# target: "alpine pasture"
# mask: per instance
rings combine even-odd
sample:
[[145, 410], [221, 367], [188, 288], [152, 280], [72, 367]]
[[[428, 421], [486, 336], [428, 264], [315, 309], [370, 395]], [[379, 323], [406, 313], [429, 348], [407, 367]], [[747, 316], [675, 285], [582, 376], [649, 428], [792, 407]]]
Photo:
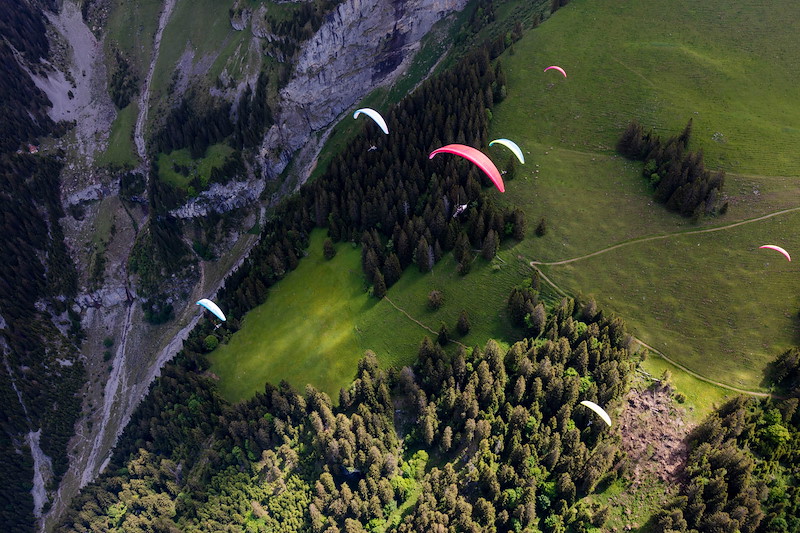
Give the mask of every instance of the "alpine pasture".
[[[795, 103], [800, 67], [791, 60], [800, 54], [792, 2], [778, 2], [767, 7], [748, 1], [735, 8], [720, 0], [699, 4], [681, 0], [669, 4], [573, 0], [501, 55], [508, 82], [508, 97], [494, 108], [490, 138], [506, 137], [520, 144], [526, 157], [504, 195], [487, 190], [496, 200], [520, 206], [528, 216], [525, 240], [506, 243], [491, 263], [477, 257], [470, 273], [459, 277], [450, 253], [424, 276], [411, 267], [380, 302], [366, 293], [357, 249], [346, 243], [337, 244], [339, 254], [328, 263], [321, 256], [322, 230], [315, 231], [308, 254], [298, 268], [272, 289], [266, 303], [246, 316], [243, 329], [212, 354], [213, 370], [221, 379], [221, 389], [228, 399], [244, 399], [269, 381], [285, 379], [299, 388], [308, 382], [332, 395], [350, 380], [361, 352], [371, 348], [385, 365], [409, 364], [423, 335], [432, 336], [443, 321], [454, 339], [471, 347], [491, 337], [507, 339], [523, 335], [508, 323], [505, 301], [512, 287], [531, 275], [531, 260], [566, 294], [595, 298], [602, 309], [620, 315], [634, 335], [709, 380], [749, 390], [762, 390], [764, 365], [798, 340], [798, 268], [777, 253], [757, 248], [769, 243], [800, 251], [800, 238], [796, 234], [800, 211], [778, 212], [800, 206], [799, 161], [792, 149], [800, 144], [800, 113]], [[690, 150], [703, 150], [709, 169], [726, 169], [727, 213], [691, 222], [654, 203], [639, 164], [617, 156], [613, 148], [628, 122], [634, 118], [664, 137], [679, 133], [690, 119], [694, 120]], [[679, 390], [686, 388], [688, 403], [698, 406], [722, 399], [729, 393], [672, 369]], [[474, 328], [463, 340], [454, 331], [459, 310], [466, 309]], [[504, 169], [512, 154], [496, 145], [481, 148]], [[445, 294], [445, 304], [435, 312], [426, 307], [427, 293], [436, 287]], [[644, 367], [661, 371], [669, 366], [653, 355]], [[543, 216], [549, 230], [540, 238], [532, 231]], [[564, 68], [569, 77], [542, 70], [553, 63]], [[592, 257], [583, 256], [623, 245]]]
[[[493, 135], [510, 137], [532, 152], [531, 161], [509, 187], [505, 199], [526, 209], [532, 221], [546, 215], [550, 230], [543, 239], [527, 238], [517, 249], [535, 261], [552, 262], [578, 257], [642, 236], [678, 233], [735, 223], [800, 205], [794, 179], [800, 169], [790, 147], [798, 142], [786, 128], [800, 120], [791, 90], [798, 80], [798, 68], [788, 63], [799, 45], [791, 39], [791, 3], [779, 3], [767, 10], [753, 3], [735, 10], [722, 2], [672, 4], [668, 9], [653, 3], [602, 3], [578, 1], [561, 10], [502, 56], [509, 80], [509, 97], [494, 110]], [[797, 213], [788, 213], [725, 230], [685, 235], [632, 244], [587, 259], [541, 268], [553, 281], [571, 294], [593, 295], [601, 306], [622, 316], [634, 334], [696, 372], [729, 385], [758, 390], [766, 363], [797, 341], [798, 284], [796, 266], [757, 247], [773, 242], [797, 250]], [[709, 167], [729, 170], [725, 191], [732, 196], [728, 214], [693, 224], [652, 201], [639, 164], [626, 161], [612, 151], [628, 120], [638, 119], [665, 137], [678, 133], [691, 117], [694, 125], [690, 149], [703, 151]], [[542, 69], [555, 63], [567, 70], [568, 79]]]

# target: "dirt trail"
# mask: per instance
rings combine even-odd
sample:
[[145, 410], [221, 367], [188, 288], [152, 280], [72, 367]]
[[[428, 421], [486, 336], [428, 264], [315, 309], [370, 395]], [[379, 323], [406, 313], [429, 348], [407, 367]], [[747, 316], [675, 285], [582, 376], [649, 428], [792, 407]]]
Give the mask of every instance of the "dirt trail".
[[[635, 336], [631, 336], [633, 340], [653, 353], [659, 356], [669, 363], [698, 379], [704, 382], [735, 392], [755, 397], [779, 399], [783, 399], [782, 397], [774, 394], [748, 390], [739, 388], [708, 378], [689, 369], [666, 355], [662, 352], [654, 348]], [[537, 265], [549, 263], [538, 263], [530, 260], [530, 266], [536, 270], [542, 279], [562, 296], [569, 296], [565, 291], [551, 280], [539, 269]]]
[[154, 37], [153, 52], [147, 75], [145, 80], [144, 87], [141, 93], [139, 101], [139, 114], [136, 121], [134, 137], [138, 155], [145, 164], [146, 171], [148, 169], [146, 153], [146, 147], [144, 139], [144, 129], [147, 119], [149, 98], [152, 79], [158, 58], [162, 35], [171, 14], [175, 5], [176, 0], [165, 0], [165, 4], [160, 16], [158, 28]]
[[722, 226], [697, 230], [681, 231], [667, 234], [643, 237], [620, 243], [602, 249], [597, 251], [577, 257], [559, 261], [552, 262], [530, 261], [531, 266], [537, 265], [550, 266], [564, 265], [606, 253], [613, 250], [630, 245], [680, 236], [708, 233], [730, 229], [735, 227], [760, 221], [784, 214], [800, 210], [800, 207], [795, 207], [767, 214], [759, 217], [736, 222]]
[[[424, 329], [428, 331], [436, 337], [438, 337], [438, 332], [429, 327], [413, 317], [407, 312], [403, 309], [394, 303], [388, 296], [384, 296], [384, 299], [392, 305], [396, 309], [405, 315], [409, 319], [417, 324]], [[460, 342], [452, 339], [450, 341], [466, 349], [468, 347]]]
[[[761, 221], [777, 216], [793, 212], [800, 211], [800, 206], [781, 210], [757, 217], [736, 222], [717, 227], [694, 230], [676, 232], [668, 234], [644, 237], [613, 245], [592, 253], [569, 259], [552, 262], [530, 261], [529, 265], [536, 270], [543, 280], [564, 297], [568, 294], [545, 275], [537, 265], [554, 266], [568, 264], [599, 255], [625, 246], [679, 236], [699, 234], [726, 230], [743, 225]], [[633, 337], [635, 341], [652, 352], [658, 355], [671, 364], [698, 379], [707, 383], [735, 392], [755, 397], [765, 398], [782, 399], [782, 397], [774, 394], [747, 390], [732, 386], [706, 377], [692, 370], [672, 359], [659, 350], [652, 347], [640, 339]]]

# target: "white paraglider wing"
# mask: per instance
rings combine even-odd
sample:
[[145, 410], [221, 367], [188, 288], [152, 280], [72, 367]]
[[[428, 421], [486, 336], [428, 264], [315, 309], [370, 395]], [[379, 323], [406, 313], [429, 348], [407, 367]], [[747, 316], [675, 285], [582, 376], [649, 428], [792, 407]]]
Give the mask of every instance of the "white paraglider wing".
[[579, 402], [583, 405], [594, 411], [596, 413], [611, 427], [611, 419], [604, 409], [595, 403], [587, 400]]
[[386, 134], [388, 135], [388, 127], [383, 117], [378, 112], [373, 109], [369, 108], [362, 108], [355, 111], [353, 117], [355, 120], [361, 113], [365, 114], [374, 120], [382, 130]]
[[215, 303], [208, 299], [202, 299], [198, 301], [197, 300], [196, 304], [204, 307], [211, 312], [222, 321], [226, 321], [226, 318], [224, 314], [221, 310]]
[[499, 144], [504, 146], [511, 150], [520, 162], [520, 163], [524, 164], [524, 156], [519, 146], [514, 142], [508, 139], [503, 138], [497, 139], [490, 142], [488, 146], [492, 146], [494, 144]]

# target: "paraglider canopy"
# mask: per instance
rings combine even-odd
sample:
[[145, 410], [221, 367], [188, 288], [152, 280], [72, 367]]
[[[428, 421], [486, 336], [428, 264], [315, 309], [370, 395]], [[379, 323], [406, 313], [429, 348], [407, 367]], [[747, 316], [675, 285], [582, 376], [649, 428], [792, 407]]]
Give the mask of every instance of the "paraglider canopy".
[[789, 254], [786, 250], [779, 246], [775, 245], [764, 245], [759, 247], [761, 249], [771, 249], [779, 252], [784, 255], [787, 259], [789, 261], [791, 261], [791, 258]]
[[373, 109], [369, 108], [362, 108], [355, 111], [353, 117], [355, 120], [361, 113], [365, 114], [374, 120], [382, 130], [386, 134], [388, 135], [388, 127], [383, 117], [378, 112]]
[[561, 67], [553, 65], [554, 66], [550, 66], [544, 69], [544, 72], [546, 72], [551, 69], [557, 70], [559, 72], [566, 78], [567, 76], [566, 72]]
[[585, 400], [580, 402], [580, 404], [585, 406], [592, 410], [596, 413], [610, 426], [612, 425], [611, 420], [609, 416], [604, 409], [595, 403], [587, 400]]
[[226, 321], [226, 318], [224, 314], [221, 310], [215, 303], [208, 299], [202, 299], [198, 301], [197, 300], [196, 304], [204, 307], [210, 311], [218, 318], [222, 321]]
[[500, 192], [504, 192], [504, 184], [501, 176], [498, 170], [492, 161], [485, 154], [474, 148], [465, 145], [457, 144], [450, 144], [433, 151], [429, 156], [429, 160], [439, 153], [449, 153], [463, 157], [475, 164], [490, 178]]
[[502, 138], [500, 139], [495, 139], [489, 143], [490, 148], [494, 144], [499, 144], [504, 146], [511, 150], [520, 162], [520, 163], [524, 164], [524, 156], [521, 150], [517, 144], [509, 139]]

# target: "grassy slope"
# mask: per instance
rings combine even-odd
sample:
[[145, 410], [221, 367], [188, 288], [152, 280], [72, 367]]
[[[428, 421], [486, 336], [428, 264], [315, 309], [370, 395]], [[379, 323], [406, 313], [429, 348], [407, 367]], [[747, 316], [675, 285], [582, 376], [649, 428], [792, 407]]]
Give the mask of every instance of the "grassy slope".
[[[795, 104], [800, 67], [796, 61], [800, 46], [794, 36], [800, 28], [793, 2], [777, 2], [767, 10], [762, 2], [749, 1], [735, 9], [722, 0], [699, 3], [683, 0], [666, 5], [649, 2], [599, 2], [575, 0], [515, 46], [517, 56], [508, 58], [516, 79], [528, 82], [526, 89], [515, 96], [515, 107], [526, 116], [526, 124], [535, 125], [535, 137], [543, 142], [590, 147], [613, 148], [621, 129], [634, 117], [662, 132], [681, 129], [689, 117], [695, 117], [695, 145], [702, 145], [712, 167], [719, 164], [741, 172], [772, 175], [798, 175], [800, 164], [789, 149], [800, 141], [800, 111]], [[542, 73], [543, 68], [554, 63], [564, 67], [570, 78], [564, 79], [554, 72]], [[713, 133], [720, 132], [725, 142], [711, 141]]]
[[[114, 69], [113, 49], [119, 49], [131, 63], [131, 67], [138, 77], [140, 82], [144, 81], [152, 52], [153, 41], [162, 4], [159, 0], [137, 0], [129, 2], [122, 0], [117, 0], [112, 3], [106, 29], [105, 50], [109, 77]], [[99, 164], [135, 165], [137, 161], [133, 144], [133, 134], [138, 108], [138, 96], [124, 109], [117, 111], [117, 117], [113, 123], [107, 149], [98, 159]]]
[[338, 389], [352, 380], [361, 351], [355, 328], [355, 317], [362, 308], [372, 307], [375, 301], [365, 293], [360, 268], [360, 252], [347, 244], [338, 245], [337, 257], [327, 262], [322, 256], [323, 232], [317, 231], [312, 236], [308, 257], [300, 261], [298, 268], [272, 288], [266, 302], [246, 315], [242, 329], [234, 335], [228, 345], [221, 345], [211, 356], [212, 364], [211, 371], [220, 376], [220, 391], [229, 400], [236, 401], [250, 396], [268, 381], [276, 383], [284, 378], [300, 390], [309, 382], [338, 399]]
[[[509, 77], [509, 98], [496, 108], [493, 135], [513, 138], [533, 154], [521, 178], [509, 186], [506, 200], [524, 206], [533, 221], [546, 214], [551, 230], [545, 238], [522, 242], [518, 252], [537, 260], [552, 261], [574, 257], [639, 236], [695, 229], [689, 222], [650, 204], [649, 193], [638, 176], [640, 166], [612, 156], [610, 150], [628, 119], [636, 117], [666, 133], [677, 132], [688, 117], [694, 117], [693, 148], [703, 148], [710, 166], [722, 165], [737, 172], [772, 176], [797, 175], [800, 169], [785, 144], [794, 134], [784, 128], [798, 120], [790, 89], [799, 76], [797, 66], [787, 64], [799, 45], [787, 37], [793, 33], [781, 21], [789, 17], [790, 3], [766, 13], [753, 7], [732, 10], [718, 1], [699, 6], [683, 1], [663, 12], [651, 3], [617, 5], [576, 0], [518, 43], [503, 59]], [[568, 292], [594, 295], [602, 306], [622, 314], [635, 334], [700, 373], [737, 386], [758, 388], [765, 363], [797, 340], [795, 268], [757, 250], [757, 245], [774, 241], [797, 250], [800, 240], [792, 231], [798, 215], [791, 214], [721, 232], [642, 243], [568, 265], [547, 267], [543, 270]], [[735, 198], [728, 216], [703, 223], [719, 225], [800, 204], [796, 180], [751, 175], [730, 177], [727, 188]], [[541, 69], [555, 63], [566, 69], [569, 79]], [[710, 139], [716, 131], [723, 133], [725, 144]], [[659, 24], [643, 25], [641, 20], [658, 20]]]
[[222, 51], [231, 55], [236, 49], [232, 42], [239, 42], [249, 35], [249, 31], [236, 31], [231, 27], [228, 11], [231, 6], [229, 3], [212, 0], [178, 0], [168, 24], [164, 31], [159, 57], [152, 84], [152, 97], [158, 101], [163, 97], [175, 71], [177, 62], [185, 51], [192, 50], [194, 54], [193, 64], [209, 61], [215, 62], [220, 59]]
[[117, 116], [113, 122], [107, 149], [98, 159], [98, 165], [113, 164], [136, 166], [137, 160], [134, 147], [133, 136], [133, 132], [138, 112], [138, 106], [137, 102], [131, 102], [128, 106], [117, 112]]
[[[159, 167], [159, 179], [176, 187], [187, 188], [189, 182], [194, 176], [198, 176], [203, 186], [207, 185], [212, 168], [222, 166], [226, 157], [232, 153], [233, 149], [226, 144], [218, 143], [207, 148], [203, 158], [192, 160], [187, 148], [173, 151], [169, 154], [160, 153], [158, 161]], [[173, 164], [187, 166], [191, 169], [188, 177], [174, 171]]]
[[[664, 13], [644, 5], [614, 5], [576, 0], [539, 28], [527, 34], [503, 59], [509, 81], [509, 98], [495, 109], [492, 136], [516, 139], [526, 152], [527, 162], [502, 198], [526, 209], [530, 229], [541, 216], [547, 216], [550, 232], [543, 238], [532, 237], [503, 247], [499, 272], [479, 258], [467, 278], [456, 276], [449, 256], [430, 274], [422, 275], [410, 269], [389, 293], [390, 300], [436, 331], [443, 320], [453, 332], [458, 311], [468, 309], [474, 329], [464, 341], [469, 346], [512, 333], [502, 312], [509, 289], [528, 273], [528, 260], [555, 261], [586, 254], [614, 244], [644, 236], [672, 233], [725, 224], [798, 205], [797, 169], [786, 154], [777, 154], [773, 146], [785, 132], [764, 134], [778, 117], [790, 124], [795, 112], [787, 95], [798, 68], [782, 63], [780, 74], [738, 67], [767, 59], [777, 48], [798, 46], [772, 28], [773, 44], [754, 34], [752, 29], [783, 18], [780, 13], [764, 14], [766, 22], [755, 22], [756, 10], [747, 7], [728, 15], [721, 29], [714, 17], [726, 7], [716, 1], [701, 8], [684, 2]], [[622, 315], [637, 336], [702, 374], [740, 387], [758, 388], [764, 363], [798, 339], [794, 315], [798, 305], [793, 266], [755, 248], [765, 242], [778, 242], [791, 249], [800, 248], [800, 239], [788, 231], [799, 214], [791, 214], [725, 231], [637, 244], [568, 265], [541, 268], [569, 293], [593, 294], [602, 306]], [[690, 116], [694, 118], [693, 148], [703, 148], [712, 167], [720, 163], [741, 174], [729, 174], [727, 187], [732, 207], [727, 216], [694, 225], [654, 204], [639, 175], [639, 166], [615, 156], [610, 150], [629, 118], [638, 118], [668, 134], [679, 130]], [[364, 302], [351, 305], [350, 327], [357, 340], [340, 343], [318, 365], [349, 359], [351, 365], [365, 348], [374, 349], [385, 364], [408, 363], [425, 331], [385, 301], [367, 301], [361, 285], [351, 294]], [[317, 386], [332, 392], [351, 378], [353, 366], [334, 373], [314, 369], [300, 373], [285, 363], [283, 372], [264, 373], [250, 389], [284, 378], [302, 387], [306, 378]], [[278, 299], [282, 284], [299, 286], [322, 276], [318, 239], [306, 261], [279, 285], [266, 304], [277, 316], [292, 317], [291, 302]], [[674, 381], [701, 415], [728, 393], [672, 369]], [[272, 337], [265, 329], [272, 318], [249, 316], [242, 335]], [[425, 307], [426, 295], [433, 287], [444, 291], [447, 303], [435, 313]], [[286, 329], [284, 344], [297, 343], [305, 336], [304, 329]], [[653, 356], [644, 366], [657, 375], [670, 365]], [[540, 70], [553, 63], [562, 65], [571, 77], [566, 79]], [[640, 29], [640, 20], [660, 20], [667, 30]], [[716, 67], [690, 68], [686, 58], [707, 59]], [[774, 76], [770, 84], [748, 85], [752, 77]], [[327, 296], [303, 304], [325, 309]], [[490, 155], [503, 161], [502, 147], [486, 149]], [[352, 131], [357, 122], [345, 118], [342, 127]], [[711, 141], [712, 133], [722, 132], [725, 143]], [[766, 95], [771, 103], [765, 107], [754, 101]], [[351, 250], [345, 246], [334, 262]], [[357, 252], [350, 263], [358, 270]], [[727, 98], [725, 107], [714, 103]]]
[[[266, 381], [276, 383], [283, 378], [301, 390], [307, 382], [337, 398], [339, 388], [350, 383], [358, 360], [366, 349], [375, 350], [383, 366], [411, 364], [423, 335], [432, 335], [385, 300], [380, 301], [368, 295], [360, 264], [360, 250], [347, 243], [339, 243], [337, 256], [330, 261], [323, 260], [322, 253], [323, 230], [314, 230], [307, 256], [297, 268], [272, 288], [266, 302], [246, 315], [242, 329], [211, 355], [212, 371], [220, 377], [220, 391], [231, 402], [244, 399], [261, 389]], [[456, 275], [453, 257], [447, 257], [428, 275], [409, 268], [398, 283], [389, 290], [389, 299], [434, 332], [445, 322], [453, 338], [469, 346], [482, 345], [491, 337], [504, 338], [513, 333], [504, 316], [505, 300], [511, 287], [519, 281], [525, 266], [508, 258], [498, 269], [478, 258], [467, 278]], [[457, 335], [455, 326], [460, 309], [466, 309], [472, 320], [472, 332], [462, 338]], [[427, 309], [427, 294], [435, 287], [445, 294], [445, 304], [437, 312]], [[484, 292], [471, 289], [486, 284], [507, 286], [508, 290]]]

